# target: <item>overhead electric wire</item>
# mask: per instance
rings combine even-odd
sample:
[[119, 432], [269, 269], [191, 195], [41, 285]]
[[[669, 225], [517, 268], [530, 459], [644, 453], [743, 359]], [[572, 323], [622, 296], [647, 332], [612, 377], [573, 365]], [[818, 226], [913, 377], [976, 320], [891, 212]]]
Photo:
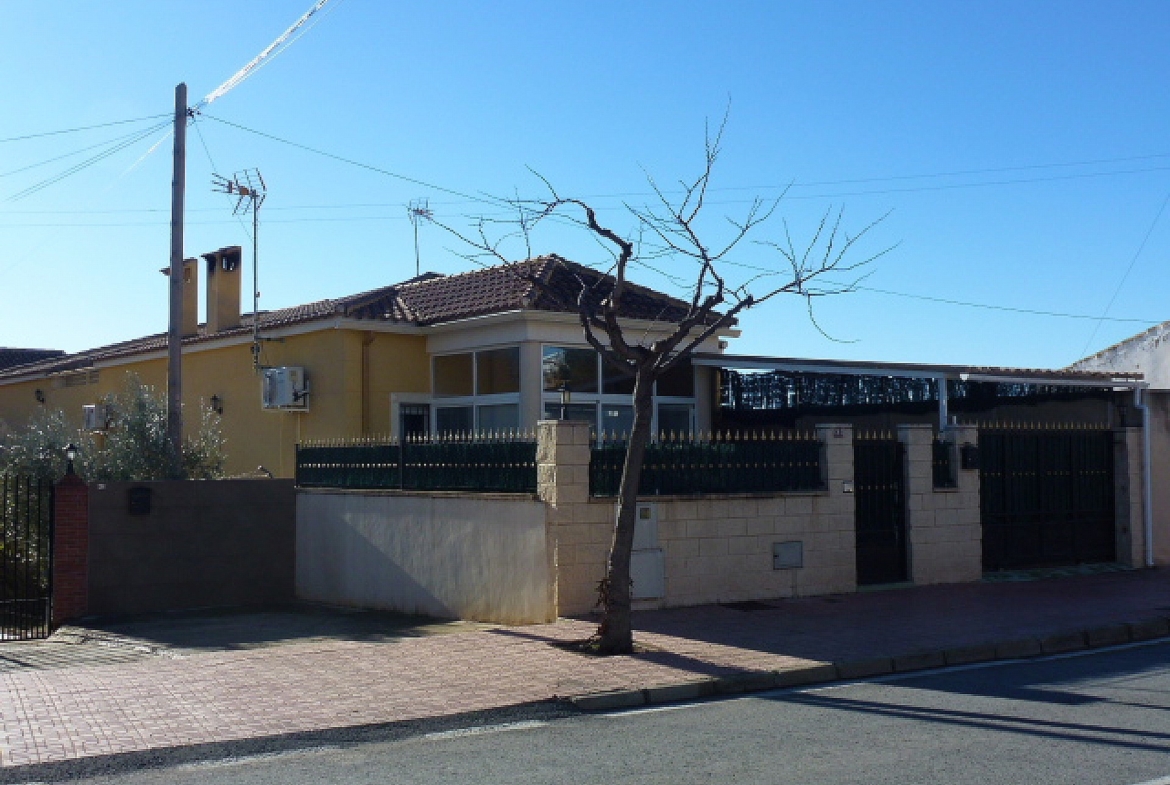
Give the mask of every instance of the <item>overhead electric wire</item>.
[[146, 138], [169, 124], [165, 122], [131, 135], [131, 137], [52, 176], [36, 183], [10, 196], [8, 201], [15, 201], [36, 193], [79, 172], [100, 161]]
[[199, 113], [204, 117], [240, 130], [318, 155], [419, 186], [456, 196], [469, 201], [500, 207], [508, 207], [508, 200], [496, 197], [476, 196], [440, 186], [412, 177], [387, 170], [370, 164], [366, 164], [355, 160], [254, 129], [205, 113]]
[[36, 168], [98, 148], [113, 144], [140, 135], [143, 131], [135, 131], [97, 143], [85, 146], [64, 154], [59, 155], [30, 164], [8, 171], [0, 173], [0, 178], [7, 177]]
[[170, 116], [169, 113], [121, 120], [98, 124], [23, 135], [5, 138], [0, 138], [0, 143], [20, 141], [91, 130], [157, 119]]
[[1108, 320], [1107, 315], [1147, 244], [1150, 237], [1157, 226], [1170, 200], [1170, 193], [1167, 193], [1138, 247], [1131, 259], [1125, 271], [1113, 292], [1111, 297], [1102, 314], [1098, 319], [1098, 323], [1084, 345], [1079, 356], [1085, 357], [1088, 349], [1100, 328], [1100, 322]]

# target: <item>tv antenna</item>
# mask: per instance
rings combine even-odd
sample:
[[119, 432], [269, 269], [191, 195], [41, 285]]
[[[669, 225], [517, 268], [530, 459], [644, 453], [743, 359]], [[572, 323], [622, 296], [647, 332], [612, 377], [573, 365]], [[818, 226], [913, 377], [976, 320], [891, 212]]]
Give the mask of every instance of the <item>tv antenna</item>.
[[407, 212], [413, 226], [414, 236], [414, 242], [416, 261], [416, 277], [421, 274], [418, 227], [420, 220], [433, 220], [433, 212], [429, 209], [429, 199], [417, 199], [410, 202], [407, 209]]
[[267, 195], [266, 185], [259, 170], [254, 167], [234, 173], [230, 178], [213, 173], [213, 189], [217, 192], [238, 197], [232, 215], [250, 212], [252, 216], [253, 266], [253, 313], [252, 317], [253, 337], [252, 354], [255, 368], [260, 369], [260, 358], [259, 315], [258, 302], [260, 294], [258, 286], [258, 212]]

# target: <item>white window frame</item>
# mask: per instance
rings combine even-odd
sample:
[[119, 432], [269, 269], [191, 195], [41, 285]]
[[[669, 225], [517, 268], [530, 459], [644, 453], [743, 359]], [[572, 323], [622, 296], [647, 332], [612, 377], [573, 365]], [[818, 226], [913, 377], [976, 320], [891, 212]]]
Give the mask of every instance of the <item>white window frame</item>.
[[[520, 374], [518, 391], [514, 393], [500, 393], [481, 395], [475, 393], [478, 388], [478, 353], [503, 349], [515, 349], [522, 354], [522, 345], [514, 343], [482, 346], [470, 349], [432, 354], [430, 358], [431, 389], [432, 393], [428, 401], [431, 405], [430, 427], [432, 435], [438, 435], [437, 416], [437, 409], [455, 407], [471, 407], [472, 413], [473, 431], [477, 433], [481, 430], [478, 406], [514, 404], [520, 412], [521, 402], [521, 392], [524, 386], [523, 372]], [[472, 354], [472, 395], [452, 396], [435, 394], [435, 357], [456, 356], [464, 354]]]

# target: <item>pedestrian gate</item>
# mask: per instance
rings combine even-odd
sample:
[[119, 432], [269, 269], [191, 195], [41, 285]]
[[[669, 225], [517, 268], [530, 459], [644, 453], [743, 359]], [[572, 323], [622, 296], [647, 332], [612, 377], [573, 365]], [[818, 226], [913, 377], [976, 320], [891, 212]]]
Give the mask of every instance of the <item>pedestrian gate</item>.
[[985, 570], [1011, 569], [1107, 562], [1115, 560], [1114, 460], [1112, 431], [1099, 427], [1062, 425], [1050, 427], [979, 429], [983, 566]]
[[53, 485], [50, 481], [18, 476], [0, 474], [0, 640], [18, 640], [47, 637], [51, 630], [52, 550], [53, 516]]
[[894, 434], [886, 432], [857, 432], [854, 441], [854, 477], [856, 521], [856, 560], [858, 585], [867, 585], [907, 581], [906, 514], [906, 501], [904, 485], [904, 447]]

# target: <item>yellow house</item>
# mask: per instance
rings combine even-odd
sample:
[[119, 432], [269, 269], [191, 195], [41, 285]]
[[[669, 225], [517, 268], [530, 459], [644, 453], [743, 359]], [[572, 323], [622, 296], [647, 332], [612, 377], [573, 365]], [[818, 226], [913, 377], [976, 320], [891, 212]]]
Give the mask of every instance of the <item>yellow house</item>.
[[[432, 273], [364, 293], [267, 312], [240, 314], [241, 249], [235, 245], [185, 262], [182, 361], [184, 408], [211, 405], [220, 414], [230, 474], [244, 474], [263, 466], [277, 476], [293, 476], [297, 442], [316, 439], [533, 428], [538, 419], [559, 414], [563, 386], [571, 393], [567, 416], [591, 421], [599, 431], [627, 431], [632, 420], [629, 379], [619, 378], [586, 343], [573, 306], [583, 281], [591, 286], [604, 278], [598, 271], [552, 256], [446, 276]], [[128, 372], [162, 392], [167, 380], [167, 338], [163, 333], [72, 354], [56, 355], [0, 371], [0, 421], [18, 429], [41, 409], [61, 409], [82, 427], [85, 409], [121, 387]], [[716, 383], [712, 370], [682, 365], [659, 382], [655, 402], [656, 430], [681, 431], [709, 428]], [[634, 285], [625, 297], [624, 325], [644, 340], [652, 340], [687, 310], [686, 302]], [[199, 273], [206, 277], [206, 320], [197, 322]], [[701, 348], [717, 352], [728, 330]], [[89, 427], [102, 428], [105, 420], [91, 413]], [[545, 286], [534, 285], [528, 277], [538, 276]]]

